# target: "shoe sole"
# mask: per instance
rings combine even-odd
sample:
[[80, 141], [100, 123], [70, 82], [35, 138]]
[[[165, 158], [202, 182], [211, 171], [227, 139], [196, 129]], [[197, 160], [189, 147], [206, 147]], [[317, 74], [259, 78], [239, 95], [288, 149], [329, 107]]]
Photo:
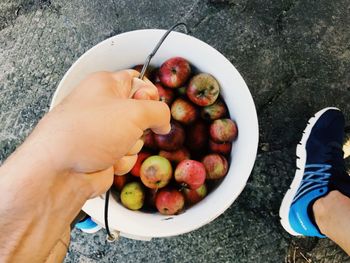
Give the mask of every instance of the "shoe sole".
[[101, 228], [102, 230], [102, 226], [98, 225], [92, 228], [85, 228], [81, 229], [83, 228], [77, 228], [79, 229], [83, 232], [85, 233], [92, 234], [98, 232]]
[[280, 220], [281, 224], [286, 231], [292, 235], [297, 236], [303, 235], [293, 230], [289, 222], [289, 213], [291, 205], [302, 180], [305, 168], [306, 159], [307, 155], [306, 150], [306, 143], [310, 135], [312, 129], [320, 117], [327, 111], [332, 109], [335, 110], [339, 110], [338, 108], [332, 107], [327, 108], [323, 109], [316, 113], [313, 117], [309, 119], [308, 124], [303, 132], [303, 135], [301, 140], [297, 146], [296, 151], [296, 157], [297, 155], [296, 164], [296, 171], [295, 176], [291, 184], [289, 189], [286, 193], [282, 201], [279, 212]]

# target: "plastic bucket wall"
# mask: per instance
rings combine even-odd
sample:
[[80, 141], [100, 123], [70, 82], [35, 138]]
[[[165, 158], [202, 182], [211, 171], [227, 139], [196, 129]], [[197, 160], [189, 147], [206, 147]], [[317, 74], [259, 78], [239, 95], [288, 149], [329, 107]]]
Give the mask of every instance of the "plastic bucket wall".
[[[243, 79], [233, 65], [219, 52], [207, 44], [193, 37], [177, 32], [172, 32], [165, 41], [152, 61], [152, 65], [159, 65], [170, 57], [181, 56], [187, 59], [202, 72], [210, 73], [218, 80], [221, 86], [221, 93], [227, 103], [231, 116], [237, 123], [239, 131], [239, 136], [233, 147], [231, 164], [228, 174], [220, 185], [201, 202], [179, 215], [173, 216], [165, 216], [158, 214], [150, 214], [128, 210], [111, 198], [110, 203], [109, 223], [111, 228], [120, 231], [123, 236], [139, 239], [148, 239], [154, 237], [163, 237], [177, 235], [194, 230], [210, 222], [220, 215], [234, 202], [245, 186], [254, 164], [258, 142], [258, 122], [254, 103], [248, 88]], [[147, 30], [140, 30], [124, 33], [110, 38], [100, 43], [81, 56], [71, 67], [60, 82], [52, 100], [51, 108], [58, 104], [82, 79], [90, 73], [98, 71], [114, 71], [132, 67], [137, 64], [143, 64], [146, 57], [153, 49], [165, 31], [161, 30], [151, 29]], [[88, 201], [82, 209], [99, 222], [103, 222], [104, 200], [100, 197]]]

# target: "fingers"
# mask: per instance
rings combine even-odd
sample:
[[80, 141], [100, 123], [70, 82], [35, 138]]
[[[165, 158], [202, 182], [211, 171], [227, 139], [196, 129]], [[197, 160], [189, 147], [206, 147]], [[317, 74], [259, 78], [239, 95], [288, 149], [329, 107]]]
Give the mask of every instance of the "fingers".
[[155, 100], [159, 100], [159, 97], [157, 89], [153, 84], [153, 83], [146, 78], [142, 80], [138, 78], [140, 74], [138, 71], [130, 69], [124, 70], [113, 73], [111, 73], [116, 83], [117, 83], [116, 88], [118, 92], [122, 91], [125, 96], [126, 94], [128, 98], [142, 99], [146, 100], [148, 99]]
[[89, 182], [90, 180], [90, 184], [92, 188], [92, 193], [90, 197], [91, 198], [93, 198], [100, 195], [104, 193], [109, 189], [113, 182], [114, 171], [113, 166], [110, 167], [104, 170], [98, 172], [86, 174], [86, 177]]
[[133, 79], [137, 77], [139, 74], [137, 71], [133, 70], [121, 70], [123, 71], [113, 72], [115, 73], [110, 73], [115, 83], [115, 86], [114, 91], [118, 98], [121, 93], [123, 97], [128, 98], [129, 98], [132, 93], [133, 84]]
[[137, 78], [140, 74], [138, 71], [131, 69], [125, 69], [127, 70], [122, 70], [110, 73], [111, 75], [117, 83], [120, 79], [123, 79], [127, 81], [131, 84], [133, 78]]
[[170, 110], [167, 104], [163, 102], [150, 100], [134, 100], [133, 102], [134, 106], [132, 107], [133, 113], [133, 117], [135, 122], [143, 131], [149, 128], [153, 130], [156, 134], [167, 134], [170, 130]]
[[147, 79], [143, 80], [136, 78], [134, 78], [132, 82], [132, 89], [130, 93], [130, 98], [146, 100], [150, 99], [151, 100], [159, 100], [159, 96], [157, 88]]
[[91, 74], [80, 83], [74, 93], [77, 96], [81, 97], [81, 92], [76, 92], [81, 89], [86, 94], [90, 94], [90, 97], [96, 97], [97, 95], [101, 95], [101, 91], [107, 92], [106, 94], [120, 98], [133, 98], [136, 94], [136, 99], [146, 99], [159, 100], [158, 92], [156, 87], [146, 77], [144, 80], [138, 79], [140, 73], [137, 71], [129, 69], [116, 72], [108, 72], [104, 71], [93, 73]]
[[115, 175], [123, 175], [127, 173], [132, 169], [135, 164], [137, 160], [137, 155], [135, 154], [136, 155], [125, 156], [115, 162], [114, 167], [113, 165]]
[[133, 147], [128, 151], [127, 155], [134, 155], [139, 153], [142, 148], [144, 144], [143, 140], [142, 139], [138, 139]]

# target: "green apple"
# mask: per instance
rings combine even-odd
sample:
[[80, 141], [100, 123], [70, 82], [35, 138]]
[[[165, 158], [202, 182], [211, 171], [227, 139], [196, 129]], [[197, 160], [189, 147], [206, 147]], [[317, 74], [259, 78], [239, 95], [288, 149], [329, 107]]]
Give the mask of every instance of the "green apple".
[[131, 210], [136, 210], [140, 209], [143, 205], [145, 197], [145, 194], [142, 186], [141, 183], [137, 182], [132, 182], [127, 184], [123, 187], [123, 188], [120, 196], [122, 204], [127, 208]]

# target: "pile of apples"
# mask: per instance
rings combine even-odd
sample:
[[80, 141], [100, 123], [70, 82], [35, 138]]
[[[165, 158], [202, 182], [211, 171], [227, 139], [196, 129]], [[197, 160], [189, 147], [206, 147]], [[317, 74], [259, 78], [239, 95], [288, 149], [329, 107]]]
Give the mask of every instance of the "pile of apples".
[[[205, 73], [197, 73], [186, 59], [179, 57], [169, 59], [162, 64], [160, 68], [151, 68], [146, 73], [146, 77], [152, 81], [157, 88], [161, 101], [166, 102], [171, 111], [171, 131], [165, 135], [158, 135], [147, 129], [143, 136], [144, 145], [138, 156], [137, 162], [128, 175], [114, 176], [114, 185], [117, 193], [117, 197], [126, 208], [133, 210], [156, 211], [165, 215], [173, 215], [184, 211], [185, 207], [189, 207], [201, 201], [221, 180], [228, 172], [230, 156], [233, 141], [237, 138], [238, 130], [235, 122], [230, 119], [228, 110], [220, 94], [220, 86], [218, 82], [212, 75]], [[133, 68], [141, 72], [142, 65], [138, 65]]]

